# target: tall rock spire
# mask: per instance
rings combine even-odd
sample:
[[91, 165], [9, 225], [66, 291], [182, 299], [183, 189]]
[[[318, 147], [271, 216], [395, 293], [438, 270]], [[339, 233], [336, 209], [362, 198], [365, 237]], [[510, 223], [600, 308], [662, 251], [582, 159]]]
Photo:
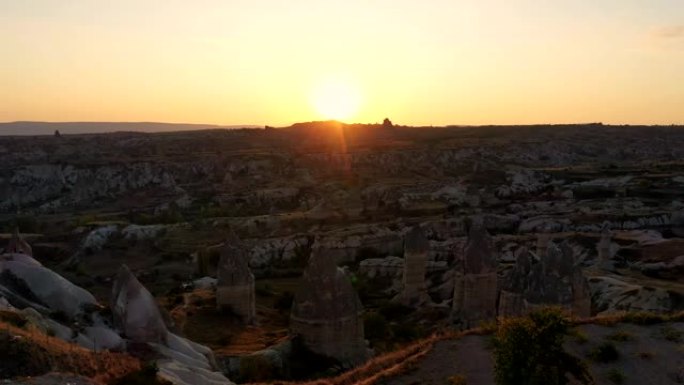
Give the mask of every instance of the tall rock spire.
[[333, 358], [344, 364], [359, 364], [368, 358], [362, 319], [363, 306], [349, 279], [343, 271], [337, 267], [334, 260], [317, 242], [312, 248], [312, 253], [302, 279], [302, 283], [294, 298], [290, 320], [290, 330], [292, 335], [300, 337], [307, 348], [316, 353]]
[[228, 236], [222, 247], [220, 259], [217, 270], [217, 289], [216, 296], [218, 309], [228, 309], [241, 318], [244, 323], [249, 324], [254, 323], [256, 315], [255, 306], [255, 281], [254, 276], [249, 267], [249, 255], [245, 246], [231, 230]]

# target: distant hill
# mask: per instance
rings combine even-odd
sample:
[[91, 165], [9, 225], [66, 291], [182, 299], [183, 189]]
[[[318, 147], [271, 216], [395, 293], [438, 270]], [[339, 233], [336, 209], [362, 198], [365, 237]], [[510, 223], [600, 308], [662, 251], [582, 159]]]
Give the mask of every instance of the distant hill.
[[147, 132], [184, 131], [192, 130], [215, 129], [258, 128], [263, 126], [247, 125], [235, 125], [225, 126], [206, 124], [161, 123], [153, 122], [45, 122], [20, 121], [16, 122], [0, 123], [0, 136], [27, 135], [53, 135], [56, 130], [59, 130], [61, 134], [77, 134], [98, 133], [126, 131]]

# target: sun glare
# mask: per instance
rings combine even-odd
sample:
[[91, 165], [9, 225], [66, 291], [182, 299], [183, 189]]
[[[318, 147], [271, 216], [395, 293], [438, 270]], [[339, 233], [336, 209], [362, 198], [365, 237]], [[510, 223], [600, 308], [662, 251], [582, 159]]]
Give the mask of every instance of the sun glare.
[[312, 105], [320, 116], [325, 119], [330, 119], [343, 121], [353, 118], [358, 112], [361, 102], [361, 96], [358, 88], [354, 86], [352, 81], [340, 79], [328, 79], [318, 84], [312, 91], [311, 98]]

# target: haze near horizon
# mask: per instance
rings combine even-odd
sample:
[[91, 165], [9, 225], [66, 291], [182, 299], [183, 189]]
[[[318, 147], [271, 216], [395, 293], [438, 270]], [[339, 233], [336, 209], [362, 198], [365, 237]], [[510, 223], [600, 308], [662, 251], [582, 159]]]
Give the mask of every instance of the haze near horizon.
[[19, 2], [0, 0], [0, 44], [5, 50], [0, 65], [0, 121], [142, 121], [286, 126], [297, 121], [337, 119], [349, 122], [379, 122], [385, 117], [406, 125], [567, 123], [599, 121], [614, 124], [684, 124], [684, 3], [678, 0], [624, 0], [535, 2], [531, 0], [439, 1], [295, 1], [166, 1], [73, 2], [37, 0]]

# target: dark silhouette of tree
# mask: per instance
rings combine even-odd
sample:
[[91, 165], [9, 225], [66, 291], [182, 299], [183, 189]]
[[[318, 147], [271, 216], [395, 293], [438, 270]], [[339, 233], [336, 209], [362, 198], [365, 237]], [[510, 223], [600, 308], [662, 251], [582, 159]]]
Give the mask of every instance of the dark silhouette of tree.
[[393, 126], [393, 124], [389, 118], [385, 118], [382, 124], [383, 128], [392, 128]]
[[563, 347], [564, 340], [569, 330], [570, 325], [559, 308], [544, 308], [531, 313], [528, 317], [504, 319], [499, 326], [494, 340], [495, 376], [497, 385], [564, 385], [568, 383], [568, 374], [583, 384], [595, 384], [584, 362], [566, 352]]

